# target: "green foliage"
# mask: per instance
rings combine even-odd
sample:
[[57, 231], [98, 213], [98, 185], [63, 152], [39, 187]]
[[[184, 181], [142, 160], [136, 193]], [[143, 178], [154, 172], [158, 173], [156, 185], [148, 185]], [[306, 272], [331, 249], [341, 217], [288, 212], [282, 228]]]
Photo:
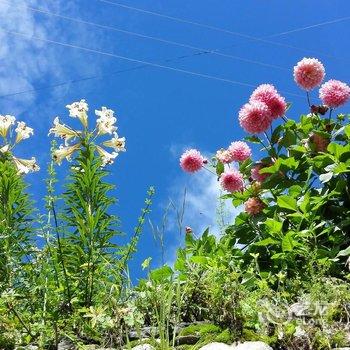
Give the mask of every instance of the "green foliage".
[[[308, 261], [312, 260], [314, 265], [330, 271], [337, 276], [342, 275], [344, 259], [348, 254], [347, 248], [350, 243], [347, 233], [349, 229], [350, 203], [349, 177], [350, 167], [350, 157], [349, 135], [345, 132], [347, 125], [344, 117], [330, 121], [317, 114], [310, 114], [301, 117], [300, 123], [290, 120], [279, 126], [272, 132], [268, 147], [266, 148], [267, 156], [262, 159], [263, 164], [270, 164], [259, 172], [269, 175], [256, 194], [264, 201], [265, 209], [260, 215], [252, 216], [245, 213], [238, 215], [233, 225], [227, 228], [226, 233], [245, 246], [244, 260], [246, 265], [252, 264], [252, 256], [256, 256], [261, 274], [284, 272], [291, 276], [303, 273], [310, 274]], [[236, 207], [250, 198], [255, 190], [253, 184], [241, 193], [226, 194], [224, 198], [231, 198]], [[250, 173], [250, 168], [239, 168], [247, 177]], [[322, 143], [314, 141], [313, 134], [322, 137]], [[254, 135], [254, 141], [259, 138]]]
[[28, 268], [29, 257], [33, 252], [31, 239], [32, 229], [32, 220], [31, 215], [33, 211], [32, 204], [26, 191], [26, 186], [21, 176], [18, 174], [14, 164], [6, 159], [0, 159], [0, 231], [1, 235], [0, 244], [0, 292], [9, 287], [14, 283], [22, 283], [22, 276]]

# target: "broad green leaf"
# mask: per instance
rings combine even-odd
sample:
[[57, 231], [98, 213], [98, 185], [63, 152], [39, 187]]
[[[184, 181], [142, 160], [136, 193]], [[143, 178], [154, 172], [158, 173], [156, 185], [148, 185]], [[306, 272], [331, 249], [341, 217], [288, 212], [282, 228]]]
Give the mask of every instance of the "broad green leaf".
[[282, 248], [283, 252], [285, 252], [292, 251], [295, 245], [295, 241], [292, 235], [294, 234], [290, 232], [288, 232], [284, 237], [282, 241]]
[[264, 223], [268, 231], [274, 233], [280, 233], [282, 230], [283, 223], [279, 221], [269, 218], [268, 217]]
[[280, 208], [287, 209], [295, 211], [297, 211], [297, 201], [293, 198], [289, 196], [285, 195], [284, 195], [277, 197], [277, 204]]
[[157, 282], [161, 282], [164, 281], [169, 278], [173, 275], [173, 270], [168, 266], [166, 265], [162, 267], [154, 270], [150, 272], [150, 278], [155, 281]]

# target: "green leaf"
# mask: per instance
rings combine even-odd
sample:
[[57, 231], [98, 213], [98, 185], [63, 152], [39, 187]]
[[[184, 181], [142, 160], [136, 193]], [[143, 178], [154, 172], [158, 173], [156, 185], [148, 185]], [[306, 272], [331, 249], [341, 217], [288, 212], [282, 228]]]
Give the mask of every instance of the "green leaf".
[[207, 265], [208, 263], [208, 257], [204, 256], [193, 256], [189, 259], [193, 262], [197, 264], [203, 265]]
[[158, 282], [162, 282], [168, 279], [173, 275], [173, 270], [168, 266], [166, 265], [162, 267], [154, 270], [150, 272], [150, 278], [154, 281]]
[[293, 234], [292, 232], [288, 232], [284, 237], [282, 241], [282, 248], [283, 252], [285, 252], [292, 251], [295, 245], [294, 243], [295, 241], [292, 236]]
[[216, 173], [219, 177], [224, 171], [224, 164], [220, 162], [218, 162], [216, 166]]
[[267, 238], [255, 243], [254, 245], [257, 246], [266, 246], [275, 245], [279, 243], [277, 240], [275, 240], [270, 237], [268, 238]]
[[295, 211], [297, 211], [297, 201], [293, 198], [289, 196], [285, 195], [283, 195], [277, 198], [277, 204], [280, 208], [287, 209]]
[[260, 143], [260, 138], [258, 136], [252, 135], [251, 136], [247, 136], [243, 139], [246, 141], [253, 143]]
[[144, 270], [149, 267], [152, 259], [153, 258], [149, 257], [143, 261], [141, 265], [142, 269], [143, 270]]
[[345, 249], [340, 251], [337, 256], [337, 257], [342, 256], [350, 256], [350, 245], [349, 247]]
[[275, 233], [280, 233], [282, 229], [283, 223], [273, 219], [269, 218], [268, 217], [264, 223], [266, 227], [270, 232]]

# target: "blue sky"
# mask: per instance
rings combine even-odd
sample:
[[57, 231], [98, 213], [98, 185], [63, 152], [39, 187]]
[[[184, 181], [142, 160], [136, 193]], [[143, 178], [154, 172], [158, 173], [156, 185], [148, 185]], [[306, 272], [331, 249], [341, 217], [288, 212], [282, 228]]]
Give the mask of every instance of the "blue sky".
[[[34, 128], [36, 135], [17, 150], [20, 156], [36, 156], [43, 170], [27, 177], [36, 201], [42, 206], [46, 163], [49, 159], [49, 140], [47, 132], [55, 116], [59, 115], [66, 123], [70, 122], [65, 105], [82, 98], [87, 100], [92, 110], [106, 105], [117, 112], [120, 134], [127, 138], [127, 153], [121, 155], [110, 169], [112, 173], [110, 181], [117, 184], [116, 195], [120, 201], [114, 210], [122, 218], [122, 229], [129, 237], [137, 220], [148, 186], [154, 185], [157, 191], [151, 217], [152, 223], [160, 225], [163, 212], [170, 198], [179, 206], [185, 186], [189, 192], [184, 223], [199, 231], [209, 225], [217, 232], [215, 216], [217, 188], [215, 180], [203, 173], [191, 177], [181, 173], [178, 164], [178, 158], [184, 148], [195, 147], [209, 153], [245, 136], [237, 122], [237, 111], [248, 98], [254, 87], [262, 83], [273, 83], [293, 105], [288, 117], [295, 118], [307, 110], [303, 92], [293, 83], [292, 66], [303, 57], [317, 57], [324, 63], [328, 79], [334, 78], [349, 82], [349, 19], [304, 29], [303, 28], [350, 16], [350, 5], [348, 1], [263, 1], [259, 0], [237, 1], [195, 1], [59, 0], [30, 0], [26, 1], [0, 0], [1, 37], [0, 96], [0, 114], [14, 114]], [[154, 257], [154, 267], [160, 260], [159, 248], [154, 243], [150, 228], [147, 224], [131, 269], [133, 276], [140, 276], [140, 263], [149, 256]], [[166, 261], [173, 261], [175, 248], [183, 239], [176, 228], [173, 212], [169, 218], [166, 236]], [[117, 55], [205, 75], [214, 76], [218, 79], [201, 77], [178, 71], [153, 67], [130, 70], [140, 64], [112, 56]], [[134, 36], [114, 30], [81, 23], [82, 20], [183, 44], [182, 46]], [[124, 7], [111, 5], [108, 1], [184, 19], [189, 22], [201, 23], [205, 26], [181, 22]], [[226, 57], [211, 53], [194, 55], [199, 52], [189, 46], [217, 51], [222, 54], [241, 58]], [[48, 89], [51, 85], [92, 76], [100, 77]], [[75, 18], [78, 22], [39, 12], [35, 9]], [[49, 40], [80, 47], [69, 47], [47, 42]], [[240, 82], [244, 85], [221, 81], [217, 78]], [[236, 212], [229, 207], [228, 218]], [[37, 91], [17, 94], [32, 89]], [[64, 167], [59, 172], [63, 177]], [[316, 102], [316, 91], [312, 96]], [[96, 118], [91, 112], [90, 119]], [[209, 26], [223, 29], [215, 30]]]

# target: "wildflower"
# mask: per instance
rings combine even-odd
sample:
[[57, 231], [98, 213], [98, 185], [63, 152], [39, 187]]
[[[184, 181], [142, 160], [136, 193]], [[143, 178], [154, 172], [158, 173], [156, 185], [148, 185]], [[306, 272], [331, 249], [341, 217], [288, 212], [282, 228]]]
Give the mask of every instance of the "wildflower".
[[199, 151], [195, 149], [189, 149], [191, 150], [186, 150], [182, 155], [180, 159], [180, 165], [181, 167], [184, 171], [193, 173], [201, 169], [205, 160]]
[[54, 119], [54, 127], [49, 130], [49, 134], [47, 135], [53, 134], [57, 137], [59, 137], [65, 140], [65, 144], [67, 145], [69, 140], [77, 136], [82, 133], [74, 130], [64, 124], [61, 124], [59, 120], [59, 116]]
[[86, 99], [83, 99], [78, 102], [73, 102], [72, 104], [68, 105], [66, 105], [66, 107], [69, 111], [69, 115], [74, 118], [78, 118], [80, 120], [84, 127], [87, 127], [87, 119], [88, 105], [85, 100]]
[[228, 170], [221, 174], [220, 179], [220, 183], [223, 189], [230, 192], [242, 191], [244, 186], [243, 177], [241, 173], [239, 171], [235, 170]]
[[96, 120], [98, 132], [99, 135], [108, 134], [106, 133], [111, 134], [117, 130], [117, 127], [113, 125], [115, 124], [117, 120], [114, 116], [114, 111], [105, 107], [102, 107], [101, 110], [95, 110], [95, 114], [100, 117]]
[[105, 150], [101, 147], [100, 146], [96, 146], [96, 149], [98, 153], [101, 157], [102, 161], [102, 166], [106, 166], [107, 164], [111, 164], [115, 161], [113, 160], [119, 155], [117, 154], [119, 153], [115, 152], [110, 153]]
[[185, 228], [186, 235], [187, 234], [192, 234], [193, 232], [192, 228], [188, 226]]
[[117, 133], [114, 133], [114, 137], [111, 140], [103, 142], [103, 146], [104, 145], [107, 147], [113, 148], [116, 152], [124, 152], [126, 151], [125, 146], [125, 137], [123, 137], [119, 138]]
[[59, 145], [61, 146], [53, 152], [53, 157], [54, 161], [58, 163], [59, 165], [61, 164], [63, 159], [67, 159], [69, 162], [71, 159], [71, 157], [74, 152], [80, 148], [81, 144], [79, 143], [78, 143], [71, 146], [64, 147], [63, 145]]
[[232, 154], [229, 150], [221, 149], [216, 152], [216, 157], [221, 163], [226, 164], [230, 163], [234, 161]]
[[257, 181], [254, 181], [251, 185], [250, 189], [252, 193], [256, 194], [260, 192], [261, 190], [262, 185], [261, 182]]
[[13, 156], [12, 159], [18, 170], [18, 173], [21, 174], [26, 174], [30, 172], [40, 171], [40, 168], [36, 162], [36, 160], [33, 156], [31, 159], [25, 159], [17, 158]]
[[311, 113], [325, 115], [329, 108], [327, 106], [323, 105], [311, 105], [310, 110]]
[[7, 144], [3, 146], [0, 148], [0, 153], [4, 154], [4, 153], [8, 152], [10, 148], [9, 144]]
[[0, 115], [0, 136], [4, 137], [4, 139], [7, 135], [8, 131], [12, 124], [13, 126], [14, 124], [16, 119], [14, 116], [8, 115]]
[[279, 94], [273, 85], [269, 84], [262, 84], [255, 89], [250, 98], [250, 102], [257, 101], [263, 102], [267, 105], [270, 110], [272, 119], [275, 119], [284, 115], [286, 111], [287, 107], [287, 103], [286, 103], [284, 98]]
[[228, 149], [231, 154], [234, 161], [239, 161], [241, 162], [246, 160], [251, 157], [252, 152], [251, 151], [250, 147], [247, 144], [247, 143], [240, 141], [235, 141], [237, 142], [232, 142]]
[[313, 133], [310, 137], [309, 139], [312, 143], [316, 152], [325, 152], [330, 142], [329, 138], [327, 138], [315, 133]]
[[336, 80], [329, 80], [321, 86], [319, 92], [319, 96], [323, 103], [324, 104], [331, 108], [336, 108], [340, 106], [345, 104], [350, 98], [350, 87], [343, 82]]
[[269, 174], [267, 173], [260, 173], [260, 170], [267, 166], [260, 164], [256, 164], [251, 170], [251, 176], [255, 181], [262, 182], [267, 178], [269, 177]]
[[15, 143], [19, 143], [22, 140], [26, 139], [30, 137], [30, 135], [33, 135], [33, 129], [27, 126], [25, 122], [17, 122], [17, 127], [15, 130], [17, 134]]
[[253, 198], [249, 198], [244, 204], [245, 210], [248, 214], [252, 215], [256, 215], [260, 213], [264, 208], [265, 205], [264, 204], [260, 199], [256, 197], [251, 197]]
[[267, 130], [271, 123], [271, 111], [265, 103], [258, 101], [253, 101], [248, 103], [243, 106], [239, 112], [239, 122], [242, 128], [247, 132], [255, 134], [258, 133], [263, 132]]
[[294, 69], [294, 79], [297, 84], [304, 90], [309, 91], [320, 85], [324, 78], [325, 74], [325, 70], [323, 64], [318, 60], [314, 58], [304, 58], [298, 62]]

